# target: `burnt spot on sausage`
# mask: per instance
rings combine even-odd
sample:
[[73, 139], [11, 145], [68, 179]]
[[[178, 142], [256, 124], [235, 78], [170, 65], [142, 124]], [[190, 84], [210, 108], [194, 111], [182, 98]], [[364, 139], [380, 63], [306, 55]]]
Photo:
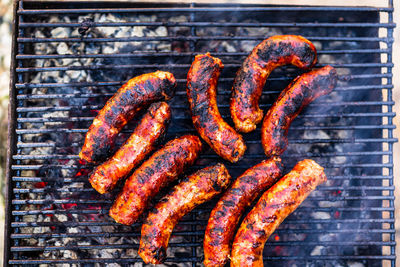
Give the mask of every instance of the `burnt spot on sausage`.
[[259, 230], [255, 233], [259, 236], [261, 237], [259, 238], [264, 238], [266, 235], [266, 231], [264, 230]]
[[252, 244], [252, 248], [255, 249], [256, 249], [262, 246], [263, 244], [260, 242], [255, 242]]
[[157, 261], [162, 262], [165, 260], [166, 256], [166, 249], [163, 247], [157, 247], [155, 248], [151, 251], [154, 256], [154, 257]]
[[252, 230], [253, 230], [253, 223], [247, 223], [246, 226], [247, 229]]
[[282, 42], [277, 43], [272, 40], [267, 40], [267, 41], [264, 46], [261, 46], [261, 48], [257, 50], [256, 54], [259, 58], [260, 59], [266, 62], [277, 62], [281, 58], [292, 56], [295, 51], [294, 47], [290, 43], [286, 42]]
[[234, 207], [238, 204], [233, 201], [229, 200], [224, 200], [223, 203], [225, 206], [230, 207]]
[[272, 209], [282, 209], [288, 206], [294, 205], [297, 202], [293, 201], [290, 201], [292, 202], [286, 202], [275, 204], [270, 205], [269, 207]]
[[272, 216], [264, 218], [262, 218], [262, 222], [265, 223], [272, 223], [277, 220], [277, 216], [275, 215]]

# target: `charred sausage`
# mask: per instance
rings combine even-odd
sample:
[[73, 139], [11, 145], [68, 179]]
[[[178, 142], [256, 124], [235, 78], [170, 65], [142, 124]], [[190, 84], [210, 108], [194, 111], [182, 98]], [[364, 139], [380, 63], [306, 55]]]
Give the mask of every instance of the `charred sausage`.
[[236, 235], [232, 246], [231, 263], [231, 267], [263, 266], [262, 254], [265, 243], [269, 237], [288, 215], [294, 211], [318, 185], [326, 181], [326, 176], [322, 167], [312, 160], [307, 159], [297, 163], [293, 170], [283, 177], [279, 181], [263, 194], [255, 206], [245, 218]]
[[141, 75], [131, 79], [121, 87], [99, 112], [95, 118], [86, 135], [84, 144], [79, 154], [81, 159], [91, 163], [101, 161], [108, 157], [114, 145], [117, 136], [121, 130], [136, 114], [143, 107], [153, 102], [165, 100], [169, 100], [174, 94], [176, 83], [174, 76], [170, 72], [156, 71], [156, 72]]
[[212, 211], [208, 223], [205, 233], [204, 242], [204, 266], [219, 266], [224, 267], [230, 254], [230, 246], [233, 239], [236, 228], [240, 219], [246, 208], [250, 206], [253, 201], [264, 191], [275, 183], [281, 176], [283, 168], [280, 157], [275, 157], [268, 160], [265, 160], [249, 169], [236, 179], [230, 188], [226, 191]]
[[127, 180], [121, 192], [116, 199], [110, 211], [110, 216], [117, 222], [123, 224], [130, 225], [135, 222], [147, 207], [149, 200], [155, 196], [160, 190], [174, 180], [183, 172], [185, 168], [193, 164], [198, 156], [202, 146], [200, 139], [196, 136], [191, 135], [187, 135], [170, 141], [162, 148], [156, 152], [136, 170]]
[[265, 40], [256, 46], [251, 53], [245, 60], [236, 75], [232, 90], [232, 95], [230, 105], [231, 116], [237, 130], [245, 133], [253, 131], [258, 123], [262, 121], [263, 112], [259, 107], [259, 100], [267, 78], [274, 69], [282, 65], [291, 64], [302, 69], [307, 69], [315, 65], [317, 58], [316, 50], [313, 44], [308, 40], [300, 36], [290, 35], [283, 35], [279, 36], [273, 36]]
[[93, 188], [102, 194], [111, 191], [119, 180], [127, 176], [131, 170], [137, 166], [150, 152], [154, 150], [157, 142], [165, 133], [171, 117], [171, 113], [169, 105], [165, 102], [158, 102], [152, 104], [135, 129], [133, 133], [115, 154], [115, 155], [95, 169], [90, 176], [89, 180]]
[[223, 158], [232, 162], [236, 162], [241, 159], [246, 149], [246, 146], [241, 135], [240, 135], [230, 126], [222, 118], [218, 110], [216, 99], [217, 82], [223, 65], [220, 59], [211, 56], [208, 52], [207, 54], [197, 55], [188, 73], [187, 80], [187, 93], [194, 126], [203, 140], [205, 140], [215, 152]]
[[336, 85], [337, 79], [337, 74], [335, 69], [329, 65], [322, 68], [303, 74], [298, 77], [285, 89], [281, 93], [276, 101], [269, 110], [264, 119], [261, 131], [262, 144], [266, 155], [269, 157], [273, 155], [280, 155], [286, 150], [288, 143], [287, 135], [291, 123], [297, 116], [303, 108], [319, 97], [330, 93]]
[[192, 210], [197, 206], [211, 199], [226, 189], [231, 181], [228, 171], [223, 164], [216, 164], [216, 165], [204, 168], [186, 178], [180, 183], [172, 189], [172, 191], [160, 200], [149, 214], [142, 226], [139, 254], [145, 263], [159, 264], [163, 262], [166, 256], [166, 251], [171, 234], [175, 226], [181, 218]]

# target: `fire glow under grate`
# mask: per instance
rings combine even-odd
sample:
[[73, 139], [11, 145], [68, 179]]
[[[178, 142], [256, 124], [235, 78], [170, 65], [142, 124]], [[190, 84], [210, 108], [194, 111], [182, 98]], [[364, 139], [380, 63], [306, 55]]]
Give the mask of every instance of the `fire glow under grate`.
[[[228, 111], [230, 89], [237, 69], [254, 46], [267, 37], [278, 34], [300, 34], [311, 40], [317, 47], [319, 54], [317, 67], [329, 64], [337, 68], [341, 80], [334, 92], [317, 100], [302, 112], [290, 127], [290, 144], [283, 157], [286, 174], [299, 159], [312, 158], [325, 168], [329, 181], [320, 187], [283, 223], [266, 244], [264, 255], [265, 264], [275, 266], [381, 266], [383, 262], [395, 265], [394, 192], [392, 166], [393, 124], [392, 77], [393, 9], [390, 2], [387, 8], [351, 7], [312, 7], [233, 5], [150, 5], [127, 3], [64, 2], [50, 3], [16, 1], [15, 6], [15, 20], [9, 133], [10, 143], [8, 169], [8, 184], [5, 262], [11, 265], [42, 264], [81, 264], [85, 266], [143, 264], [137, 253], [141, 222], [129, 227], [115, 224], [107, 213], [116, 193], [101, 196], [90, 187], [86, 176], [94, 166], [80, 166], [77, 156], [88, 128], [96, 113], [121, 85], [131, 77], [158, 69], [172, 72], [178, 80], [177, 93], [171, 102], [173, 118], [165, 140], [188, 133], [194, 133], [185, 93], [186, 75], [195, 54], [207, 52], [220, 58], [225, 66], [219, 82], [218, 103], [222, 115], [232, 125]], [[200, 266], [203, 254], [202, 243], [205, 226], [214, 201], [197, 208], [179, 223], [171, 240], [166, 264], [170, 266]], [[224, 162], [234, 177], [265, 158], [260, 142], [259, 128], [255, 132], [244, 135], [248, 148], [243, 160], [236, 164], [230, 164], [219, 158], [208, 147], [188, 173], [215, 162]], [[260, 102], [263, 109], [268, 109], [279, 93], [301, 71], [289, 66], [275, 70], [268, 80]], [[119, 145], [133, 131], [134, 122], [124, 128]]]

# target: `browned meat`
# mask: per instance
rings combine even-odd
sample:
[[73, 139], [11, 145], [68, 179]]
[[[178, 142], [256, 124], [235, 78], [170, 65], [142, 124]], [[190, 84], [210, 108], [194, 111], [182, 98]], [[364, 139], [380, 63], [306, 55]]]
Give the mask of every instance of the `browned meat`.
[[249, 169], [239, 176], [228, 190], [221, 198], [211, 213], [205, 233], [204, 242], [204, 265], [210, 267], [225, 266], [230, 255], [231, 245], [237, 225], [246, 208], [250, 206], [253, 201], [264, 191], [275, 183], [281, 176], [283, 168], [280, 157], [275, 157], [268, 160], [265, 160]]
[[236, 235], [233, 243], [231, 257], [231, 267], [263, 266], [263, 261], [262, 254], [265, 243], [270, 236], [286, 217], [294, 211], [307, 197], [317, 186], [326, 181], [326, 176], [322, 167], [312, 160], [307, 159], [297, 163], [293, 170], [286, 175], [262, 195], [256, 205], [245, 218]]
[[200, 152], [202, 145], [200, 139], [196, 136], [190, 135], [186, 135], [168, 142], [165, 146], [156, 152], [135, 171], [127, 180], [121, 192], [115, 201], [110, 211], [110, 215], [116, 222], [129, 225], [135, 222], [147, 207], [150, 200], [158, 193], [160, 189], [166, 186], [175, 179], [183, 172], [185, 168], [193, 164]]
[[221, 116], [218, 109], [216, 99], [217, 84], [223, 65], [220, 59], [211, 56], [209, 53], [196, 56], [188, 73], [187, 80], [187, 93], [194, 126], [200, 135], [210, 146], [215, 152], [223, 158], [232, 162], [236, 162], [241, 159], [246, 149], [246, 146], [241, 135], [237, 133], [234, 129], [225, 122]]
[[251, 53], [245, 60], [236, 75], [233, 86], [230, 107], [231, 115], [234, 123], [237, 130], [245, 133], [253, 131], [258, 123], [262, 121], [263, 112], [259, 107], [259, 102], [265, 82], [272, 71], [279, 66], [290, 64], [303, 69], [311, 68], [317, 62], [317, 54], [314, 45], [308, 40], [300, 36], [292, 35], [282, 35], [280, 36], [273, 36], [265, 40], [256, 46]]
[[169, 100], [174, 94], [176, 83], [174, 76], [168, 72], [158, 71], [153, 73], [144, 74], [131, 79], [120, 88], [112, 98], [108, 100], [104, 107], [99, 112], [89, 129], [86, 135], [84, 144], [79, 155], [81, 159], [91, 163], [101, 161], [108, 157], [110, 152], [114, 146], [115, 140], [121, 130], [137, 113], [143, 107], [153, 102], [165, 100]]
[[280, 155], [286, 150], [288, 143], [287, 134], [292, 121], [296, 118], [303, 108], [319, 97], [330, 93], [336, 85], [337, 79], [337, 74], [335, 69], [329, 65], [322, 68], [308, 72], [298, 77], [285, 89], [281, 93], [276, 101], [270, 109], [264, 119], [261, 131], [262, 143], [265, 153], [269, 157], [275, 155]]
[[171, 192], [161, 199], [157, 205], [150, 212], [142, 227], [139, 254], [145, 263], [159, 264], [162, 263], [166, 256], [166, 251], [171, 234], [175, 226], [181, 218], [192, 210], [197, 206], [213, 198], [227, 188], [231, 180], [229, 173], [223, 164], [217, 164], [198, 171], [183, 180], [183, 181], [173, 188]]
[[146, 113], [141, 120], [131, 136], [111, 158], [96, 168], [92, 173], [89, 180], [93, 188], [102, 194], [111, 191], [115, 186], [117, 182], [128, 175], [132, 169], [136, 167], [147, 155], [155, 149], [155, 146], [160, 137], [164, 135], [171, 117], [171, 113], [169, 105], [164, 102], [158, 102], [151, 105]]

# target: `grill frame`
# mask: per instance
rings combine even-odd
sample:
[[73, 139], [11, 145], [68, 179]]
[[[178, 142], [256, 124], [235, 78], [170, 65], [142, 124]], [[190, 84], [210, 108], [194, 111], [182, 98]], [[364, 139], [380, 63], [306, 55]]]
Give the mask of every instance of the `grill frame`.
[[[17, 129], [17, 123], [28, 122], [23, 120], [18, 120], [18, 113], [22, 110], [17, 108], [16, 101], [24, 99], [16, 95], [17, 88], [28, 88], [23, 85], [17, 83], [17, 77], [21, 77], [25, 72], [34, 71], [38, 69], [30, 68], [23, 68], [21, 60], [17, 63], [19, 59], [42, 58], [46, 58], [46, 56], [36, 56], [30, 57], [29, 55], [19, 56], [15, 56], [21, 54], [21, 45], [19, 48], [17, 43], [29, 43], [31, 38], [17, 38], [18, 32], [23, 31], [23, 27], [41, 26], [34, 23], [19, 23], [19, 15], [23, 14], [36, 13], [32, 11], [25, 11], [19, 12], [18, 7], [23, 1], [15, 1], [14, 4], [13, 37], [11, 71], [10, 94], [9, 117], [8, 140], [6, 179], [6, 213], [5, 236], [5, 246], [4, 263], [8, 264], [11, 254], [11, 237], [12, 229], [11, 224], [13, 216], [18, 216], [18, 213], [12, 215], [12, 204], [19, 204], [11, 201], [11, 196], [16, 193], [23, 193], [23, 191], [15, 191], [12, 185], [11, 181], [13, 169], [12, 168], [13, 162], [17, 160], [23, 160], [24, 156], [18, 157], [13, 157], [21, 146], [17, 145], [17, 133], [22, 131]], [[392, 59], [393, 27], [395, 27], [393, 20], [393, 5], [392, 0], [389, 0], [389, 8], [345, 7], [303, 7], [304, 10], [311, 9], [309, 10], [332, 11], [350, 10], [357, 11], [367, 11], [388, 12], [389, 23], [379, 23], [374, 26], [379, 28], [384, 27], [387, 31], [387, 38], [370, 39], [369, 37], [363, 41], [370, 41], [374, 40], [385, 41], [388, 47], [385, 51], [379, 48], [380, 54], [387, 54], [387, 63], [382, 63], [371, 65], [371, 67], [387, 67], [387, 75], [383, 74], [378, 77], [387, 78], [387, 84], [382, 84], [382, 89], [387, 89], [387, 101], [377, 101], [375, 105], [387, 106], [387, 111], [380, 114], [382, 118], [387, 118], [388, 122], [386, 125], [382, 125], [382, 129], [387, 129], [387, 137], [365, 140], [361, 141], [387, 143], [388, 147], [388, 151], [382, 151], [382, 155], [388, 156], [388, 163], [378, 164], [378, 167], [388, 168], [388, 175], [377, 176], [377, 178], [388, 178], [389, 185], [385, 187], [379, 187], [380, 190], [388, 190], [390, 196], [382, 198], [389, 201], [390, 209], [384, 208], [376, 208], [376, 210], [388, 211], [390, 217], [388, 220], [384, 219], [373, 219], [379, 222], [386, 222], [390, 224], [390, 230], [394, 229], [394, 203], [393, 168], [393, 143], [398, 141], [393, 136], [393, 132], [394, 126], [392, 120], [395, 114], [392, 110], [394, 103], [392, 100], [392, 72], [391, 70], [393, 66]], [[395, 246], [394, 239], [395, 235], [394, 231], [387, 231], [390, 235], [390, 255], [382, 256], [377, 256], [377, 258], [390, 260], [391, 266], [395, 266]], [[205, 10], [201, 7], [196, 7], [192, 4], [184, 8], [167, 8], [169, 12], [187, 12], [192, 14], [198, 10]], [[68, 260], [67, 263], [94, 263], [96, 259], [87, 259], [83, 261], [79, 260]], [[30, 260], [29, 263], [35, 264], [44, 263], [54, 263], [54, 261], [39, 260], [35, 262]], [[98, 12], [98, 10], [82, 9], [76, 12], [83, 13]], [[57, 71], [74, 69], [70, 68], [65, 69], [59, 68], [51, 69], [42, 68], [38, 71], [58, 70]], [[81, 24], [72, 23], [67, 25], [55, 24], [53, 26], [58, 26], [76, 27]], [[48, 9], [43, 12], [54, 14], [66, 11], [48, 10]], [[281, 7], [280, 10], [289, 10], [293, 9], [298, 10], [299, 7]], [[139, 259], [126, 259], [121, 263], [137, 262]], [[115, 12], [128, 11], [127, 9], [110, 9], [109, 12]], [[129, 12], [144, 11], [140, 8], [131, 8]], [[193, 258], [181, 258], [182, 261], [189, 261], [193, 262]], [[33, 42], [40, 41], [50, 42], [55, 40], [50, 39], [48, 40], [33, 40]], [[100, 25], [103, 26], [115, 26], [115, 24], [109, 24], [105, 23]], [[359, 23], [364, 25], [352, 25], [362, 27], [372, 26], [361, 23]], [[248, 5], [241, 5], [250, 10], [254, 9]], [[65, 41], [82, 41], [80, 40], [71, 38]], [[196, 41], [196, 37], [191, 39], [186, 37], [185, 40]], [[97, 40], [90, 40], [83, 40], [88, 42], [97, 41], [102, 41], [101, 39]], [[126, 26], [139, 25], [139, 24], [127, 23]], [[357, 65], [353, 64], [351, 67], [360, 67], [365, 65]], [[154, 8], [155, 10], [149, 9], [149, 13], [160, 9]], [[104, 66], [104, 68], [112, 68], [116, 66]], [[102, 262], [115, 262], [110, 259]], [[121, 83], [110, 82], [117, 86]], [[274, 9], [274, 7], [265, 7], [265, 9]], [[138, 40], [133, 38], [126, 40], [133, 41]], [[197, 25], [188, 23], [188, 26], [195, 26]], [[125, 55], [116, 55], [116, 57], [122, 57]], [[223, 10], [228, 8], [221, 5]], [[183, 65], [181, 67], [187, 68], [189, 66]], [[43, 87], [47, 87], [47, 84], [42, 84]], [[254, 7], [258, 12], [260, 8]], [[111, 38], [105, 41], [113, 41]], [[91, 109], [99, 107], [91, 106]], [[376, 256], [369, 256], [368, 258], [373, 258]], [[21, 204], [26, 203], [23, 199]], [[230, 67], [237, 67], [236, 64]], [[214, 54], [218, 57], [218, 52]], [[96, 82], [95, 86], [100, 86]], [[94, 26], [100, 26], [94, 23]], [[336, 257], [331, 256], [333, 260]], [[355, 142], [354, 139], [349, 141]], [[111, 85], [106, 83], [103, 85]], [[40, 200], [37, 204], [41, 204]], [[129, 65], [126, 68], [133, 66]], [[341, 89], [346, 91], [346, 88]], [[25, 132], [30, 134], [30, 131]], [[79, 132], [84, 132], [84, 128], [83, 130]], [[232, 7], [235, 9], [238, 7]], [[285, 26], [283, 23], [281, 26]], [[68, 97], [74, 97], [73, 95]], [[86, 118], [89, 120], [92, 118]], [[351, 259], [350, 255], [348, 258]], [[371, 153], [365, 152], [367, 154]]]

